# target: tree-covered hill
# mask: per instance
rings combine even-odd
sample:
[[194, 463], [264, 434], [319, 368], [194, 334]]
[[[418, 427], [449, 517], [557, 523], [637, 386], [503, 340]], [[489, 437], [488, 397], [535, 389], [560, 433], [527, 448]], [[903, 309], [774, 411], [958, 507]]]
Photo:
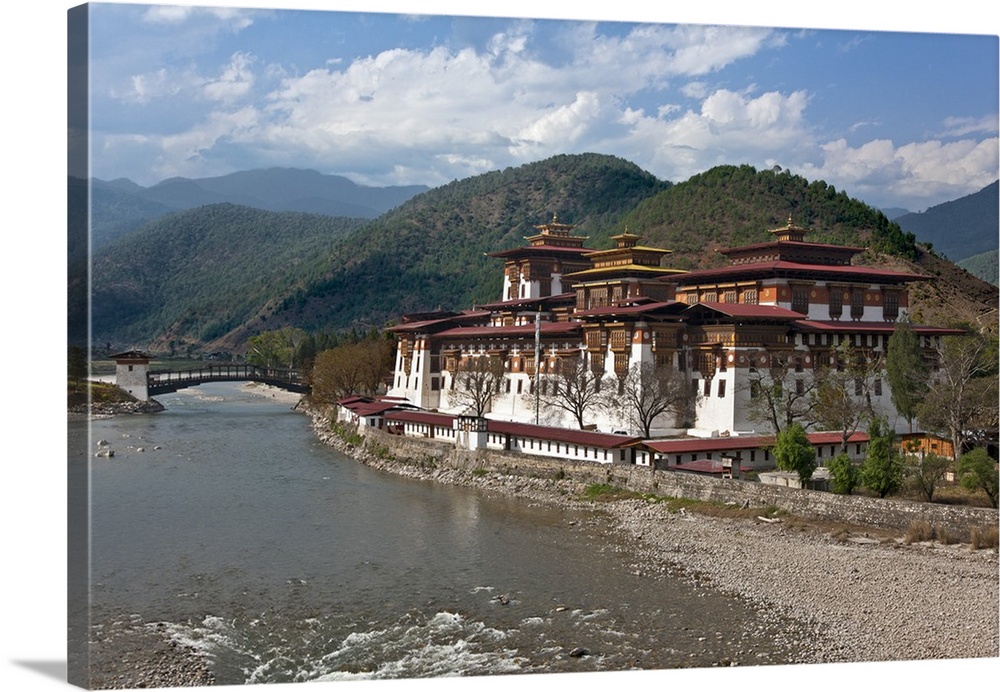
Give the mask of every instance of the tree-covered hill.
[[642, 200], [670, 186], [631, 163], [613, 156], [585, 154], [558, 156], [539, 162], [456, 181], [418, 196], [385, 215], [343, 243], [334, 256], [330, 272], [284, 299], [273, 315], [275, 321], [308, 329], [352, 326], [380, 326], [406, 312], [438, 308], [463, 308], [501, 298], [502, 263], [483, 254], [524, 245], [524, 237], [537, 233], [535, 226], [551, 221], [554, 216], [577, 227], [574, 233], [591, 236], [590, 246], [598, 247], [621, 228], [621, 217]]
[[276, 297], [285, 295], [296, 284], [310, 281], [327, 268], [337, 241], [361, 226], [365, 220], [329, 217], [293, 212], [277, 213], [222, 203], [173, 214], [156, 220], [94, 255], [92, 273], [92, 324], [94, 345], [165, 349], [171, 345], [179, 349], [185, 344], [202, 345], [240, 326]]
[[910, 259], [916, 258], [913, 235], [905, 233], [882, 213], [821, 181], [812, 182], [786, 171], [768, 169], [759, 171], [749, 165], [727, 166], [714, 168], [671, 187], [639, 204], [624, 220], [632, 232], [642, 235], [648, 244], [674, 250], [670, 260], [674, 266], [689, 269], [716, 266], [725, 259], [716, 252], [721, 248], [773, 240], [768, 230], [784, 226], [789, 221], [810, 230], [807, 240], [844, 245], [858, 245]]
[[969, 257], [957, 263], [959, 267], [984, 280], [995, 285], [1000, 284], [1000, 269], [998, 269], [998, 249], [993, 250]]
[[976, 193], [932, 207], [923, 212], [907, 214], [896, 219], [901, 227], [915, 235], [920, 242], [931, 245], [936, 252], [956, 262], [998, 248], [998, 229], [1000, 225], [1000, 181], [996, 181]]

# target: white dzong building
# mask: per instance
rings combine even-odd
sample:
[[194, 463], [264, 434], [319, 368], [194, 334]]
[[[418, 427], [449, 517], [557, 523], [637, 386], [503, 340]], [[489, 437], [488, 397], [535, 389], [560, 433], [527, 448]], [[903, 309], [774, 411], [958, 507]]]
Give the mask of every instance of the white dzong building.
[[[391, 330], [399, 340], [390, 395], [426, 410], [460, 414], [468, 412], [451, 396], [460, 362], [487, 355], [504, 363], [503, 381], [485, 416], [490, 419], [576, 428], [578, 421], [557, 406], [537, 408], [536, 375], [543, 390], [559, 362], [584, 360], [594, 372], [621, 377], [637, 364], [646, 363], [681, 373], [690, 383], [691, 407], [685, 415], [663, 414], [654, 424], [651, 435], [733, 436], [774, 432], [749, 417], [753, 372], [777, 356], [792, 367], [797, 386], [805, 386], [814, 370], [832, 365], [837, 347], [845, 341], [871, 355], [883, 353], [898, 321], [908, 316], [908, 284], [932, 277], [851, 264], [861, 248], [806, 242], [805, 230], [791, 223], [772, 231], [773, 241], [722, 250], [727, 266], [690, 272], [667, 267], [670, 250], [640, 246], [640, 237], [626, 231], [614, 237], [615, 247], [607, 250], [585, 249], [585, 237], [571, 235], [572, 226], [554, 220], [526, 239], [529, 245], [492, 254], [505, 262], [501, 300], [464, 311], [439, 311], [407, 315]], [[587, 413], [588, 428], [637, 432], [622, 410], [595, 407]], [[907, 426], [891, 405], [889, 385], [877, 376], [868, 395], [874, 408], [901, 432]], [[911, 324], [921, 339], [930, 360], [942, 336], [961, 331]]]

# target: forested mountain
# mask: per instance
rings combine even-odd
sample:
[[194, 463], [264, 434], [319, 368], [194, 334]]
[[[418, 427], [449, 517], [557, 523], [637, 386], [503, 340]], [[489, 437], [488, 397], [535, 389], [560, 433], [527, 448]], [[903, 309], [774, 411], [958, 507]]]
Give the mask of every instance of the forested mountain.
[[1000, 268], [998, 268], [998, 250], [996, 249], [964, 259], [957, 263], [958, 266], [986, 281], [995, 285], [1000, 283]]
[[720, 247], [771, 240], [768, 230], [792, 222], [810, 229], [809, 240], [867, 247], [860, 261], [936, 275], [933, 286], [914, 291], [914, 311], [931, 322], [996, 322], [997, 289], [927, 251], [882, 213], [819, 181], [812, 182], [783, 170], [758, 171], [749, 166], [721, 166], [678, 184], [660, 181], [628, 161], [602, 154], [566, 155], [457, 181], [418, 195], [374, 221], [334, 220], [328, 217], [265, 212], [229, 205], [213, 205], [160, 219], [99, 253], [94, 262], [94, 340], [163, 351], [187, 342], [200, 350], [242, 352], [250, 335], [287, 326], [313, 331], [379, 328], [406, 313], [440, 308], [461, 309], [500, 299], [503, 262], [487, 254], [526, 244], [524, 238], [554, 217], [577, 226], [575, 233], [589, 237], [588, 248], [610, 248], [610, 237], [627, 229], [644, 237], [643, 243], [675, 250], [667, 260], [673, 266], [688, 268], [718, 265]]
[[595, 248], [620, 229], [621, 217], [642, 200], [670, 186], [617, 156], [587, 155], [563, 156], [457, 181], [418, 196], [379, 219], [345, 242], [333, 256], [329, 273], [285, 298], [275, 311], [274, 320], [311, 329], [331, 325], [379, 326], [405, 312], [437, 308], [459, 309], [501, 298], [502, 263], [483, 254], [526, 244], [524, 238], [537, 233], [536, 227], [557, 215], [561, 221], [577, 225], [576, 234], [589, 235]]
[[844, 245], [858, 245], [912, 259], [916, 257], [913, 235], [905, 233], [882, 213], [821, 181], [810, 182], [804, 178], [781, 170], [757, 170], [749, 165], [737, 166], [719, 166], [671, 187], [644, 201], [622, 219], [631, 231], [643, 235], [648, 244], [673, 250], [670, 261], [673, 266], [689, 269], [719, 266], [725, 259], [716, 251], [721, 248], [773, 240], [768, 230], [783, 226], [789, 221], [810, 230], [807, 240]]
[[932, 207], [923, 212], [903, 215], [896, 220], [905, 231], [913, 233], [920, 242], [932, 246], [935, 252], [955, 262], [986, 252], [997, 249], [1000, 244], [1000, 182], [996, 181], [976, 193]]
[[286, 295], [295, 285], [313, 280], [329, 267], [331, 255], [338, 240], [360, 227], [365, 221], [291, 212], [277, 213], [223, 203], [177, 213], [156, 220], [101, 251], [93, 257], [92, 319], [93, 341], [98, 346], [110, 341], [114, 348], [140, 347], [166, 351], [171, 345], [179, 351], [185, 343], [200, 346], [223, 335], [250, 320], [277, 297]]

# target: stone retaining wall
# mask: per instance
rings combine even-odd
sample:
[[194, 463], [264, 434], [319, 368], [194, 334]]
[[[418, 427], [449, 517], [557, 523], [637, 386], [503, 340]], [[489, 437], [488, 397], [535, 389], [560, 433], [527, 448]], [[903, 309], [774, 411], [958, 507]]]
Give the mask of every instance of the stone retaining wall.
[[438, 467], [468, 470], [483, 468], [512, 475], [555, 477], [586, 483], [605, 483], [635, 491], [707, 501], [745, 503], [751, 506], [773, 506], [799, 516], [906, 531], [914, 522], [923, 521], [966, 541], [970, 529], [996, 527], [998, 520], [997, 509], [944, 505], [891, 498], [882, 499], [862, 496], [848, 496], [734, 479], [724, 479], [681, 472], [660, 470], [630, 465], [605, 465], [484, 450], [473, 452], [456, 448], [450, 444], [386, 434], [377, 430], [368, 430], [364, 436], [386, 446], [391, 454], [397, 457], [434, 463]]

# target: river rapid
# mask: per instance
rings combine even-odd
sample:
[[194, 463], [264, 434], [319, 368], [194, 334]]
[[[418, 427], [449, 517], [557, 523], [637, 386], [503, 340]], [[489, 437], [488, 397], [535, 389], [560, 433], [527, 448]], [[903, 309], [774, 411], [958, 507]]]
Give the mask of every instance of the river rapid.
[[[148, 626], [204, 655], [217, 684], [515, 674], [793, 663], [794, 653], [781, 636], [793, 623], [687, 579], [668, 565], [644, 564], [601, 512], [539, 505], [464, 488], [408, 479], [374, 470], [319, 442], [307, 417], [269, 390], [219, 382], [159, 397], [166, 410], [156, 414], [121, 416], [90, 421], [89, 457], [70, 459], [71, 465], [89, 463], [91, 488], [91, 639], [119, 625]], [[87, 421], [71, 421], [70, 436], [87, 436]], [[96, 457], [104, 441], [115, 455]]]

